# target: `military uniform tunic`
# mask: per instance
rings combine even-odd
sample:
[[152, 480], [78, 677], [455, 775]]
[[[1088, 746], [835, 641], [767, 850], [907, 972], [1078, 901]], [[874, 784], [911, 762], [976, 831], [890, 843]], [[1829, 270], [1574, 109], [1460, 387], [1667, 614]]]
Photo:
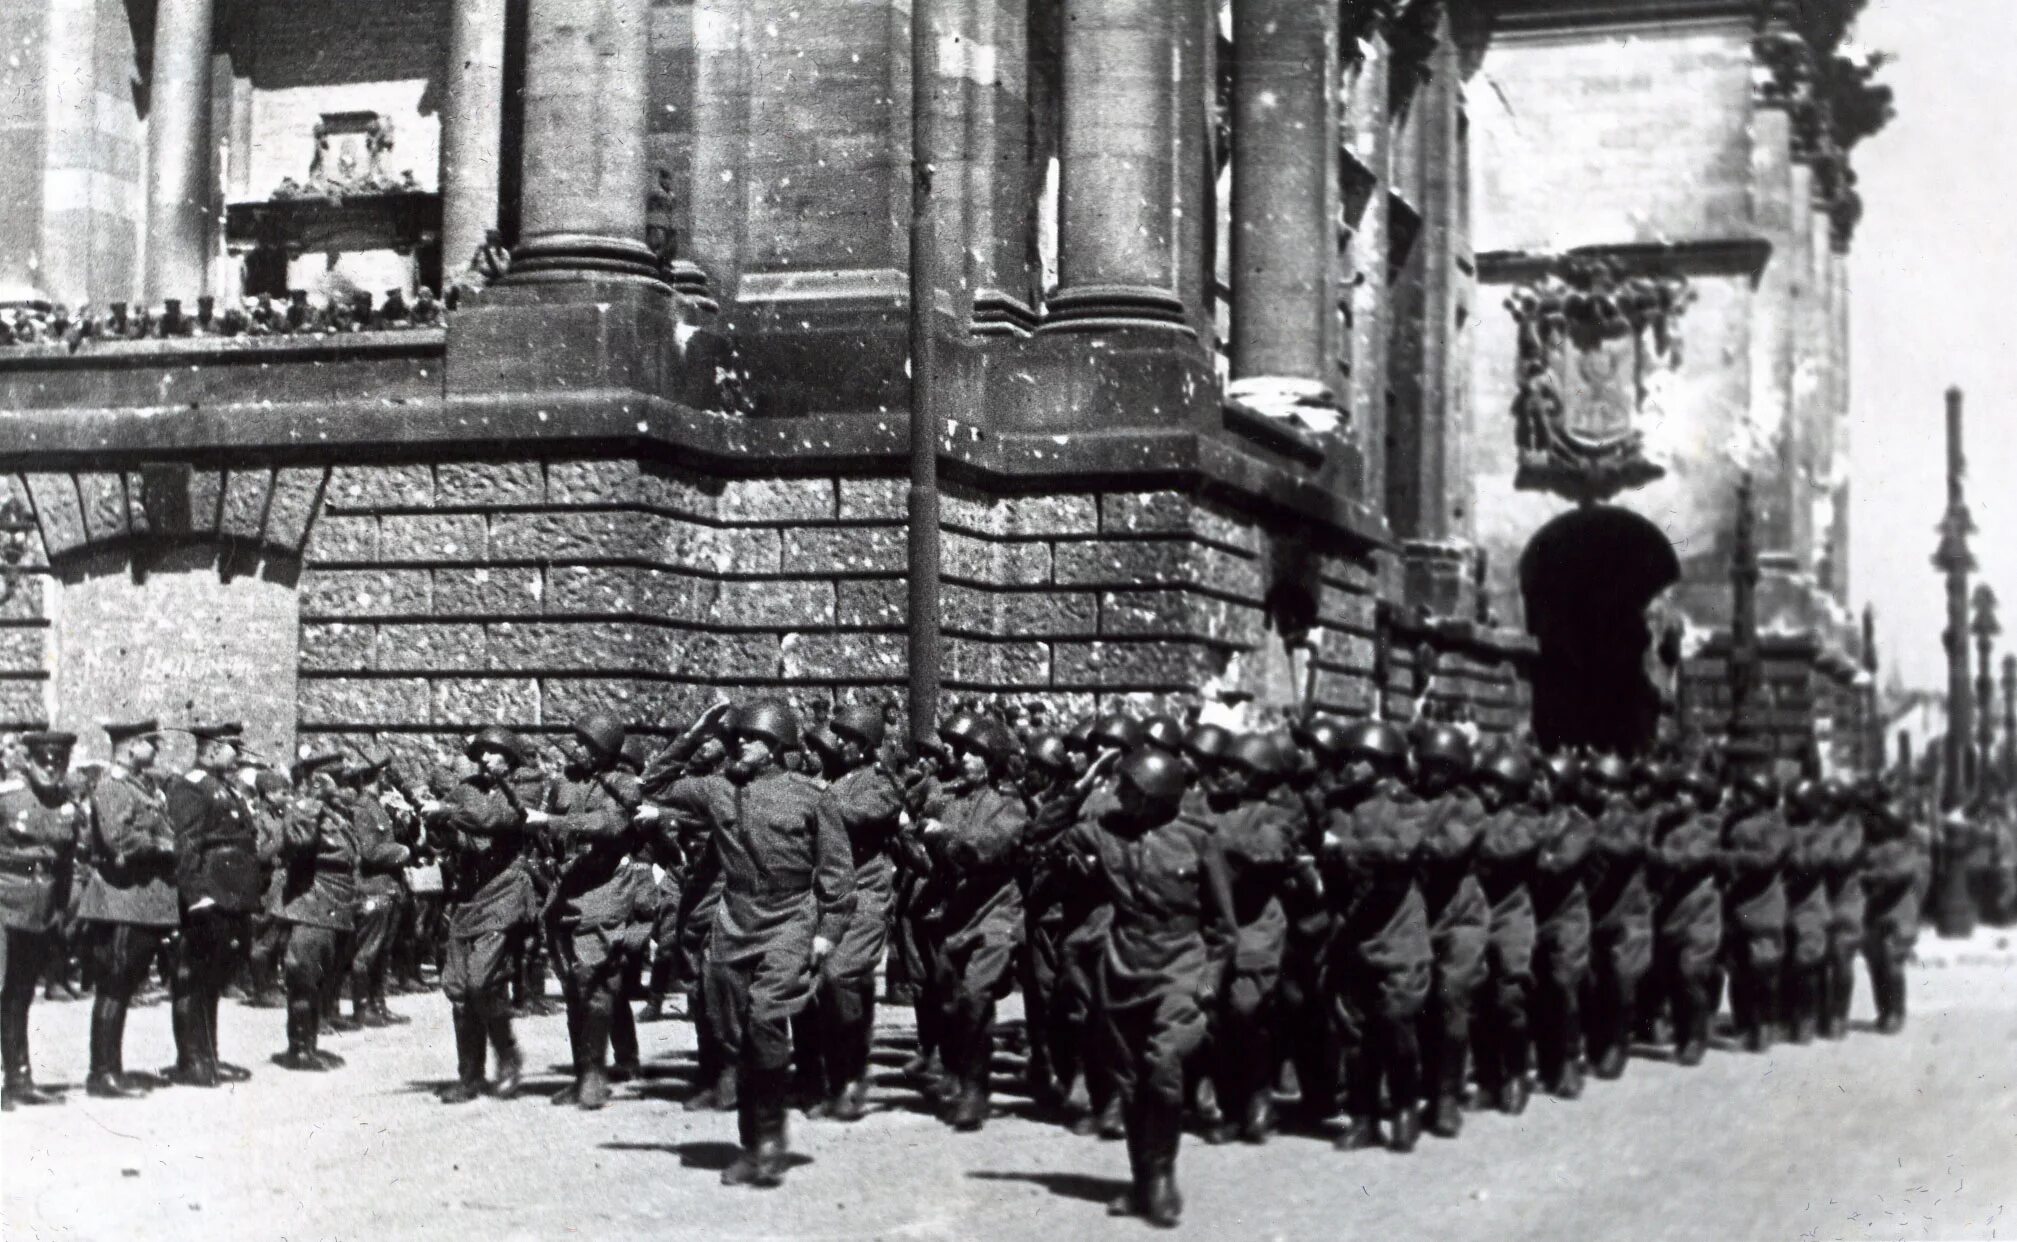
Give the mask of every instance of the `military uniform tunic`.
[[746, 1068], [767, 1072], [787, 1067], [791, 1053], [789, 1022], [811, 999], [814, 976], [810, 953], [815, 936], [838, 944], [853, 912], [853, 860], [837, 808], [815, 781], [801, 774], [772, 770], [739, 784], [721, 775], [682, 778], [668, 790], [664, 801], [678, 813], [713, 819], [713, 848], [722, 872], [722, 887], [709, 943], [705, 985], [708, 1016], [724, 1046], [740, 1057]]
[[1724, 906], [1729, 920], [1725, 946], [1737, 962], [1757, 971], [1776, 971], [1783, 962], [1788, 908], [1783, 872], [1792, 843], [1790, 829], [1778, 812], [1769, 810], [1731, 819], [1724, 831], [1723, 857], [1730, 879]]
[[1324, 885], [1334, 915], [1331, 945], [1326, 957], [1326, 989], [1347, 1048], [1366, 1040], [1372, 1023], [1411, 1023], [1420, 1015], [1432, 988], [1434, 959], [1426, 903], [1417, 879], [1419, 850], [1433, 816], [1430, 806], [1398, 783], [1383, 781], [1368, 798], [1351, 808], [1331, 811], [1323, 843]]
[[873, 988], [875, 973], [881, 964], [890, 929], [894, 884], [894, 867], [890, 850], [903, 810], [901, 793], [893, 779], [881, 768], [871, 763], [848, 772], [835, 781], [828, 791], [846, 833], [854, 869], [855, 909], [843, 936], [825, 962], [821, 974], [839, 988], [857, 992]]
[[8, 931], [38, 935], [49, 932], [63, 911], [65, 896], [59, 885], [63, 866], [73, 848], [80, 816], [76, 804], [60, 792], [53, 798], [45, 798], [19, 777], [0, 782], [0, 926]]
[[525, 809], [538, 804], [541, 793], [537, 776], [522, 772], [500, 782], [480, 773], [463, 780], [450, 794], [438, 819], [444, 839], [444, 894], [447, 905], [448, 941], [442, 976], [444, 992], [453, 1004], [480, 1003], [501, 1008], [507, 997], [515, 940], [536, 916], [538, 904], [530, 872], [519, 863], [525, 847]]
[[167, 817], [165, 796], [134, 774], [116, 765], [105, 773], [92, 793], [91, 833], [97, 865], [79, 906], [80, 917], [93, 922], [171, 929], [179, 923], [179, 907], [175, 885], [175, 836]]
[[639, 902], [638, 876], [625, 862], [633, 844], [632, 817], [642, 798], [638, 777], [619, 769], [592, 773], [576, 769], [554, 787], [548, 811], [554, 818], [542, 831], [558, 845], [559, 861], [555, 882], [546, 903], [550, 943], [563, 972], [570, 999], [581, 1000], [592, 995], [612, 1002], [627, 962], [625, 933], [634, 920]]
[[1656, 958], [1667, 986], [1699, 988], [1705, 1000], [1707, 984], [1714, 976], [1723, 934], [1722, 894], [1715, 875], [1722, 826], [1715, 816], [1684, 807], [1668, 811], [1657, 823], [1648, 861], [1649, 875], [1657, 895], [1656, 930]]
[[1800, 970], [1815, 970], [1826, 960], [1832, 908], [1826, 881], [1831, 841], [1832, 824], [1818, 819], [1789, 826], [1790, 847], [1786, 857], [1785, 881], [1788, 912], [1786, 953], [1789, 965]]

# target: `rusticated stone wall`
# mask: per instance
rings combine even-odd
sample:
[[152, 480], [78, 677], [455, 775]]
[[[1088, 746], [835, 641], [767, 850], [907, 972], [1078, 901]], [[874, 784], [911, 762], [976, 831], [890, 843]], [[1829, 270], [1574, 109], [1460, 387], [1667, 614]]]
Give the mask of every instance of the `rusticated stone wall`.
[[[619, 457], [336, 467], [307, 544], [301, 587], [300, 722], [304, 735], [390, 731], [439, 742], [491, 720], [551, 731], [592, 710], [608, 710], [642, 727], [678, 728], [716, 697], [771, 690], [809, 707], [852, 697], [900, 704], [906, 675], [904, 482], [832, 475], [727, 479]], [[1067, 719], [1123, 699], [1142, 708], [1184, 708], [1205, 695], [1288, 708], [1305, 692], [1330, 709], [1361, 715], [1372, 708], [1374, 566], [1368, 561], [1298, 546], [1278, 527], [1174, 490], [991, 497], [974, 489], [949, 489], [942, 505], [947, 698], [1003, 697]], [[1287, 662], [1303, 680], [1285, 685], [1268, 646], [1286, 644], [1269, 611], [1305, 594], [1308, 632]]]
[[[47, 722], [47, 563], [41, 540], [28, 531], [18, 544], [11, 535], [0, 534], [18, 549], [19, 560], [0, 568], [0, 731], [39, 727]], [[26, 505], [27, 489], [18, 476], [0, 474], [0, 508], [15, 502]]]

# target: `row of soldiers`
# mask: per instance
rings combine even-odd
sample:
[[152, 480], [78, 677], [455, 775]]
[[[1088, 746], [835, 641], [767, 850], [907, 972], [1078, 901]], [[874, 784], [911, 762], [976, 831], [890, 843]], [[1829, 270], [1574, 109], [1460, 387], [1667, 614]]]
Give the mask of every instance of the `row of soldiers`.
[[[1320, 719], [1285, 735], [1105, 715], [1066, 735], [1018, 735], [984, 712], [954, 715], [917, 757], [896, 752], [880, 708], [847, 708], [808, 732], [786, 704], [717, 706], [645, 764], [632, 763], [621, 723], [594, 716], [573, 729], [565, 771], [547, 774], [527, 739], [493, 726], [469, 741], [469, 776], [411, 799], [442, 864], [448, 923], [441, 981], [452, 1007], [458, 1071], [443, 1100], [516, 1095], [523, 1077], [508, 1000], [517, 954], [541, 927], [560, 971], [577, 1074], [556, 1101], [596, 1109], [638, 1054], [627, 988], [655, 952], [661, 989], [684, 979], [700, 1042], [702, 1087], [689, 1106], [736, 1108], [744, 1151], [723, 1180], [765, 1187], [781, 1182], [793, 1077], [818, 1116], [862, 1116], [879, 966], [916, 1004], [919, 1082], [959, 1131], [986, 1123], [997, 1003], [1020, 983], [1027, 1013], [1029, 1090], [1079, 1131], [1127, 1138], [1134, 1183], [1113, 1209], [1174, 1224], [1176, 1143], [1188, 1111], [1205, 1112], [1208, 1138], [1266, 1141], [1284, 1062], [1296, 1078], [1294, 1125], [1336, 1130], [1337, 1145], [1413, 1147], [1421, 1129], [1454, 1137], [1472, 1076], [1493, 1106], [1519, 1112], [1533, 1085], [1573, 1098], [1588, 1064], [1602, 1078], [1622, 1074], [1633, 1038], [1663, 1028], [1681, 1064], [1700, 1062], [1727, 982], [1734, 1022], [1746, 1047], [1844, 1033], [1856, 956], [1867, 960], [1882, 1031], [1904, 1022], [1904, 971], [1925, 883], [1925, 844], [1878, 787], [1806, 782], [1783, 791], [1755, 767], [1716, 778], [1697, 768], [1474, 748], [1461, 730]], [[220, 965], [261, 898], [251, 811], [226, 775], [239, 759], [231, 729], [199, 730], [198, 766], [147, 814], [94, 798], [92, 818], [114, 888], [150, 865], [181, 930], [174, 988], [179, 1081], [217, 1081], [215, 1003]], [[315, 1019], [360, 874], [404, 866], [409, 847], [373, 830], [367, 773], [310, 755], [283, 810], [290, 1069], [325, 1068]], [[0, 794], [13, 833], [0, 871], [31, 881], [53, 868], [77, 810], [57, 793], [68, 738], [39, 735], [20, 785]], [[8, 983], [10, 1097], [27, 1088], [25, 1002], [16, 988], [17, 940], [33, 956], [34, 923], [10, 897]], [[94, 1021], [93, 1076], [123, 1087], [115, 1037], [102, 1053]], [[132, 973], [107, 960], [101, 1003]], [[132, 820], [151, 844], [107, 845]]]

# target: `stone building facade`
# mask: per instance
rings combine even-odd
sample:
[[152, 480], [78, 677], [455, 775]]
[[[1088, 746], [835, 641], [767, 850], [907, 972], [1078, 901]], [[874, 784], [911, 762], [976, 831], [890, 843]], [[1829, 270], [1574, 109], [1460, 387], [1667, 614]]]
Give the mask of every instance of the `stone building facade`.
[[[1646, 680], [1654, 715], [1709, 720], [1732, 480], [1747, 468], [1761, 478], [1773, 641], [1785, 640], [1786, 733], [1812, 735], [1841, 643], [1847, 144], [1816, 125], [1841, 34], [1785, 3], [1610, 0], [399, 0], [32, 0], [0, 11], [10, 88], [0, 92], [0, 299], [44, 327], [0, 348], [0, 726], [231, 713], [276, 754], [309, 737], [380, 733], [429, 745], [493, 719], [551, 732], [592, 707], [669, 728], [719, 694], [774, 690], [808, 704], [904, 698], [910, 297], [928, 295], [947, 421], [939, 452], [945, 696], [999, 696], [1068, 718], [1105, 704], [1468, 718], [1490, 733], [1559, 725], [1569, 637], [1601, 634], [1609, 671], [1650, 668], [1642, 609], [1685, 618], [1687, 676]], [[909, 255], [913, 17], [928, 43], [936, 252], [914, 282]], [[1598, 279], [1634, 289], [1628, 339], [1543, 326], [1520, 299]], [[1634, 568], [1597, 615], [1557, 606], [1600, 579], [1608, 539]], [[1680, 552], [1649, 570], [1618, 513], [1666, 523]], [[298, 292], [270, 331], [227, 319], [240, 297]], [[462, 271], [494, 227], [512, 256], [480, 292]], [[1643, 746], [1641, 721], [1599, 717], [1586, 740]], [[467, 289], [445, 317], [407, 311], [446, 279]]]

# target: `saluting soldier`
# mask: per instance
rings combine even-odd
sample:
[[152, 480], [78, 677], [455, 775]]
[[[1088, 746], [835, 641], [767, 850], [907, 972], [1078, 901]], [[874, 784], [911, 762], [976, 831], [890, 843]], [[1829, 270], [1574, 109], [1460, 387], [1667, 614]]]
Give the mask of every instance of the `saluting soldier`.
[[1617, 755], [1600, 755], [1582, 770], [1586, 809], [1592, 817], [1593, 837], [1584, 875], [1592, 926], [1592, 961], [1583, 1016], [1586, 1044], [1594, 1072], [1600, 1079], [1616, 1079], [1626, 1070], [1641, 982], [1651, 966], [1653, 950], [1653, 903], [1646, 872], [1646, 853], [1651, 839], [1653, 816], [1647, 805], [1657, 793], [1659, 772], [1645, 767], [1637, 773]]
[[1098, 1017], [1108, 1050], [1101, 1060], [1111, 1069], [1122, 1105], [1131, 1174], [1129, 1190], [1108, 1205], [1110, 1215], [1138, 1215], [1165, 1229], [1178, 1224], [1183, 1206], [1175, 1175], [1185, 1091], [1185, 1068], [1206, 1036], [1206, 1017], [1201, 1001], [1216, 991], [1206, 937], [1233, 938], [1233, 902], [1224, 857], [1208, 826], [1180, 813], [1188, 782], [1182, 761], [1166, 751], [1144, 745], [1117, 761], [1104, 759], [1091, 770], [1114, 766], [1113, 798], [1096, 815], [1065, 822], [1060, 848], [1088, 860], [1093, 875], [1110, 897], [1110, 922], [1095, 981]]
[[1236, 1136], [1251, 1144], [1265, 1143], [1273, 1128], [1272, 1091], [1276, 1064], [1276, 1000], [1289, 927], [1282, 894], [1294, 875], [1303, 843], [1296, 810], [1274, 797], [1287, 772], [1290, 758], [1274, 736], [1250, 732], [1233, 739], [1217, 764], [1209, 792], [1185, 802], [1192, 817], [1209, 827], [1227, 866], [1233, 935], [1217, 958], [1214, 980], [1221, 988], [1210, 1045], [1221, 1121], [1206, 1133], [1209, 1142], [1224, 1143]]
[[366, 1028], [404, 1024], [410, 1020], [391, 1011], [386, 1001], [387, 973], [392, 961], [395, 933], [399, 930], [408, 900], [404, 870], [411, 851], [399, 840], [400, 832], [386, 803], [382, 778], [393, 757], [385, 747], [375, 743], [342, 761], [339, 797], [358, 839], [359, 861], [353, 951], [348, 969], [354, 1020]]
[[1647, 864], [1657, 900], [1655, 931], [1655, 986], [1667, 1002], [1673, 1030], [1676, 1064], [1685, 1067], [1699, 1065], [1707, 1052], [1710, 1025], [1720, 1000], [1719, 954], [1723, 935], [1723, 901], [1717, 874], [1722, 825], [1715, 811], [1722, 789], [1710, 775], [1698, 768], [1674, 769], [1668, 779], [1675, 798], [1657, 820]]
[[[1063, 914], [1058, 886], [1070, 878], [1044, 851], [1026, 851], [1022, 876], [1025, 922], [1020, 972], [1029, 1049], [1024, 1075], [1032, 1100], [1043, 1110], [1056, 1110], [1064, 1103], [1057, 1067], [1077, 1064], [1077, 1051], [1067, 1046], [1068, 1034], [1057, 1018], [1057, 998], [1062, 972], [1059, 926]], [[1067, 740], [1058, 733], [1042, 732], [1028, 738], [1025, 748], [1027, 766], [1021, 789], [1032, 817], [1074, 778], [1075, 768]]]
[[1434, 726], [1416, 747], [1417, 790], [1426, 804], [1419, 855], [1421, 883], [1429, 918], [1434, 960], [1433, 984], [1421, 1024], [1428, 1097], [1432, 1104], [1426, 1127], [1438, 1137], [1453, 1138], [1460, 1132], [1475, 992], [1485, 972], [1485, 949], [1491, 921], [1491, 909], [1472, 867], [1485, 820], [1483, 805], [1462, 782], [1472, 773], [1473, 752], [1467, 735], [1451, 725]]
[[515, 1096], [522, 1082], [522, 1061], [513, 1030], [509, 996], [514, 946], [538, 909], [529, 872], [518, 864], [527, 844], [527, 811], [539, 803], [542, 781], [531, 749], [518, 734], [501, 726], [487, 726], [473, 737], [464, 751], [479, 769], [459, 783], [444, 801], [426, 801], [420, 810], [443, 838], [448, 937], [440, 981], [450, 1006], [457, 1047], [457, 1081], [442, 1090], [439, 1099], [450, 1104], [469, 1102], [483, 1093], [486, 1040], [495, 1055], [497, 1076], [491, 1091], [500, 1100]]
[[784, 1177], [791, 1019], [809, 1003], [818, 968], [845, 932], [853, 907], [853, 861], [835, 804], [809, 777], [786, 770], [783, 759], [800, 745], [797, 715], [783, 701], [763, 700], [737, 710], [727, 722], [737, 753], [726, 774], [681, 778], [662, 798], [673, 813], [711, 821], [723, 883], [709, 944], [706, 983], [707, 1017], [739, 1065], [739, 1157], [721, 1176], [725, 1185], [778, 1186]]
[[565, 998], [574, 1082], [552, 1097], [556, 1105], [572, 1103], [585, 1110], [602, 1109], [609, 1097], [608, 1057], [618, 1022], [629, 1028], [633, 1016], [621, 994], [629, 963], [629, 945], [625, 935], [635, 901], [635, 879], [624, 864], [635, 840], [631, 818], [641, 802], [640, 784], [623, 757], [627, 728], [608, 714], [596, 713], [576, 723], [572, 729], [573, 755], [546, 808], [528, 810], [528, 823], [558, 845], [560, 863], [545, 915]]
[[[310, 753], [295, 765], [295, 779], [300, 791], [283, 827], [282, 859], [283, 879], [278, 919], [289, 927], [282, 966], [287, 990], [287, 1049], [272, 1059], [288, 1070], [320, 1072], [343, 1066], [343, 1058], [319, 1049], [321, 999], [343, 967], [340, 954], [344, 937], [354, 930], [360, 866], [366, 851], [333, 772], [344, 761], [341, 753], [332, 749]], [[378, 865], [403, 864], [406, 848], [386, 840], [369, 846]]]
[[[844, 933], [822, 965], [812, 1008], [825, 1102], [818, 1111], [844, 1122], [863, 1117], [875, 1011], [876, 972], [882, 961], [889, 934], [894, 875], [891, 850], [904, 810], [901, 789], [878, 758], [886, 736], [885, 717], [878, 706], [852, 705], [835, 714], [829, 726], [839, 742], [837, 777], [827, 791], [847, 834], [854, 871], [855, 910]], [[1039, 1038], [1032, 1029], [1032, 1048]]]
[[1534, 988], [1533, 961], [1537, 932], [1535, 910], [1529, 885], [1542, 827], [1541, 814], [1532, 802], [1535, 776], [1532, 763], [1518, 749], [1506, 745], [1489, 754], [1476, 768], [1474, 780], [1486, 818], [1477, 844], [1476, 873], [1490, 911], [1484, 960], [1485, 977], [1479, 988], [1481, 1019], [1474, 1041], [1480, 1084], [1500, 1111], [1514, 1116], [1524, 1111], [1532, 1091], [1532, 1045], [1530, 1010]]
[[74, 734], [37, 731], [21, 738], [22, 762], [19, 774], [0, 781], [0, 929], [0, 1059], [4, 1064], [4, 1088], [0, 1088], [0, 1103], [6, 1108], [62, 1102], [60, 1096], [36, 1087], [30, 1061], [28, 1013], [52, 948], [51, 931], [66, 901], [59, 884], [65, 863], [74, 846], [81, 815], [65, 784]]
[[221, 993], [237, 965], [252, 913], [261, 906], [262, 884], [256, 819], [233, 775], [239, 764], [243, 725], [233, 722], [195, 726], [188, 730], [197, 742], [195, 766], [167, 789], [167, 813], [176, 833], [177, 887], [181, 905], [181, 939], [171, 986], [172, 1022], [177, 1048], [176, 1064], [162, 1073], [173, 1083], [207, 1088], [250, 1077], [247, 1069], [219, 1059], [217, 1017]]
[[104, 1098], [130, 1098], [154, 1081], [126, 1073], [123, 1062], [123, 1034], [131, 1002], [178, 925], [180, 916], [174, 880], [176, 860], [175, 835], [167, 816], [165, 797], [147, 776], [156, 761], [159, 729], [155, 720], [104, 725], [113, 759], [92, 793], [89, 831], [98, 862], [80, 903], [80, 916], [91, 927], [96, 985], [92, 1018], [87, 1093]]
[[1345, 728], [1341, 746], [1346, 765], [1327, 819], [1321, 857], [1323, 890], [1332, 910], [1332, 939], [1326, 962], [1325, 991], [1332, 1001], [1333, 1023], [1345, 1068], [1347, 1126], [1334, 1142], [1341, 1151], [1379, 1144], [1382, 1087], [1393, 1117], [1388, 1143], [1394, 1151], [1412, 1151], [1419, 1136], [1422, 1065], [1417, 1025], [1430, 995], [1435, 964], [1427, 908], [1418, 880], [1418, 856], [1429, 812], [1406, 782], [1408, 743], [1398, 728], [1384, 721], [1359, 721]]
[[1723, 841], [1723, 865], [1727, 876], [1725, 954], [1729, 963], [1732, 1016], [1749, 1052], [1769, 1050], [1777, 1018], [1785, 948], [1787, 905], [1783, 874], [1792, 836], [1779, 808], [1779, 792], [1771, 775], [1754, 764], [1747, 764], [1731, 779]]

